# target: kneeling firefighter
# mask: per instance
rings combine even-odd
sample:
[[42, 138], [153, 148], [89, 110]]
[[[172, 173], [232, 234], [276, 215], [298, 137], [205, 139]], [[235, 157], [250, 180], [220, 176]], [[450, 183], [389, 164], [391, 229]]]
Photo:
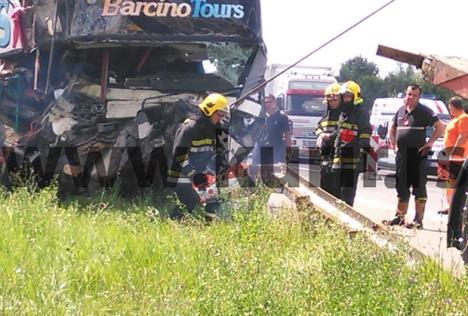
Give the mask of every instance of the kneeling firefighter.
[[331, 170], [334, 152], [335, 132], [337, 130], [338, 120], [341, 112], [340, 105], [340, 85], [337, 83], [333, 83], [326, 88], [325, 93], [325, 98], [323, 102], [327, 105], [327, 111], [318, 123], [318, 127], [315, 132], [317, 136], [317, 145], [320, 150], [321, 159], [320, 166], [321, 175], [320, 182], [320, 187], [331, 194], [337, 196], [337, 190], [336, 186], [337, 182], [334, 178], [334, 174]]
[[[207, 96], [198, 106], [200, 111], [183, 122], [176, 132], [172, 153], [172, 163], [168, 173], [167, 185], [174, 187], [175, 191], [180, 202], [185, 205], [187, 211], [191, 213], [196, 206], [201, 202], [205, 203], [206, 218], [209, 220], [214, 216], [219, 203], [216, 199], [210, 199], [203, 201], [197, 191], [205, 189], [212, 186], [216, 181], [216, 151], [217, 129], [220, 125], [221, 121], [228, 112], [228, 102], [225, 97], [218, 93], [214, 93]], [[178, 219], [183, 218], [183, 212], [177, 208], [170, 214], [171, 218]]]
[[334, 148], [334, 154], [332, 166], [332, 171], [337, 182], [337, 197], [344, 201], [351, 206], [353, 206], [356, 193], [358, 176], [364, 162], [361, 157], [370, 150], [370, 138], [371, 128], [369, 112], [359, 104], [364, 103], [360, 94], [361, 90], [358, 84], [353, 81], [349, 81], [342, 85], [340, 90], [342, 101], [340, 108], [341, 112], [339, 116], [336, 133]]

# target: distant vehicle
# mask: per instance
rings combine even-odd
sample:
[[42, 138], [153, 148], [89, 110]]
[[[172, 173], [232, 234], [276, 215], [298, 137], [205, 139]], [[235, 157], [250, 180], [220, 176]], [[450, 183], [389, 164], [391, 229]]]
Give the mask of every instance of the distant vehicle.
[[[324, 92], [327, 86], [338, 81], [331, 74], [332, 70], [331, 67], [296, 66], [289, 70], [284, 74], [271, 82], [266, 88], [266, 94], [273, 94], [277, 99], [277, 106], [288, 114], [292, 127], [292, 146], [299, 148], [298, 157], [290, 157], [294, 160], [301, 159], [312, 159], [320, 157], [318, 151], [316, 144], [317, 139], [315, 132], [321, 117], [325, 114], [327, 107], [323, 102], [324, 96]], [[266, 77], [268, 79], [284, 70], [288, 66], [277, 64], [273, 64], [267, 68]]]
[[[403, 104], [403, 98], [377, 98], [374, 102], [372, 109], [370, 122], [373, 128], [372, 135], [374, 136], [378, 136], [378, 152], [377, 169], [382, 169], [395, 170], [395, 154], [393, 150], [388, 150], [388, 140], [387, 136], [389, 127], [396, 112]], [[449, 113], [447, 107], [442, 101], [431, 98], [421, 98], [420, 103], [430, 108], [443, 121], [447, 123], [450, 119]], [[436, 140], [428, 157], [429, 165], [429, 174], [435, 175], [437, 168], [437, 159], [438, 155], [444, 148], [443, 138], [441, 137]], [[427, 129], [427, 139], [431, 136], [433, 131], [432, 129]]]

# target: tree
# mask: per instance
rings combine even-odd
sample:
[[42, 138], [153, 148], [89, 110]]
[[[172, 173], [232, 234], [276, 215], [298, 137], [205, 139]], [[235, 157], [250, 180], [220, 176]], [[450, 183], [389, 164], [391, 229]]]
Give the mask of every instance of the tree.
[[432, 95], [436, 98], [446, 103], [454, 94], [446, 89], [439, 87], [431, 83], [424, 81], [420, 72], [415, 69], [416, 68], [408, 64], [405, 68], [402, 64], [399, 64], [399, 70], [391, 73], [385, 78], [385, 87], [387, 92], [389, 96], [397, 96], [399, 93], [404, 92], [407, 86], [412, 83], [417, 84], [422, 88], [423, 94]]
[[339, 75], [338, 80], [340, 82], [344, 82], [349, 80], [358, 81], [362, 77], [366, 76], [377, 77], [379, 73], [378, 67], [375, 63], [367, 61], [367, 59], [360, 56], [356, 56], [342, 64]]
[[454, 94], [444, 89], [424, 81], [419, 71], [414, 67], [410, 65], [406, 65], [399, 63], [396, 71], [390, 73], [383, 79], [379, 77], [379, 70], [377, 65], [360, 56], [356, 56], [343, 63], [338, 78], [338, 82], [344, 82], [352, 80], [359, 84], [361, 88], [361, 94], [364, 100], [364, 106], [370, 110], [374, 101], [376, 98], [395, 97], [400, 93], [404, 93], [408, 85], [412, 83], [420, 85], [424, 94], [430, 94], [443, 101], [447, 104], [448, 101]]
[[362, 98], [364, 99], [363, 105], [370, 111], [374, 102], [376, 98], [387, 97], [387, 93], [385, 89], [385, 85], [384, 80], [379, 77], [375, 76], [363, 76], [359, 79], [358, 84], [360, 85]]
[[364, 100], [363, 106], [370, 110], [376, 97], [383, 97], [387, 96], [384, 86], [384, 81], [378, 76], [379, 70], [376, 64], [367, 60], [367, 59], [360, 56], [355, 57], [350, 59], [343, 64], [340, 70], [340, 74], [338, 78], [338, 82], [344, 82], [352, 80], [359, 84], [361, 88], [361, 95]]
[[396, 97], [399, 93], [404, 92], [407, 86], [411, 83], [415, 83], [420, 84], [420, 79], [416, 75], [415, 68], [410, 65], [405, 66], [399, 62], [398, 66], [398, 70], [390, 73], [384, 78], [385, 88], [388, 96]]

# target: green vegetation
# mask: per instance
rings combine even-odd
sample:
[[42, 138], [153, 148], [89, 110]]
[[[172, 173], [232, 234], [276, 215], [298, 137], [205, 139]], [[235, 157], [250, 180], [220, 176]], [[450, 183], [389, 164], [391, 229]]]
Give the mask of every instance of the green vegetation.
[[409, 84], [415, 83], [420, 85], [424, 93], [433, 95], [447, 104], [448, 100], [455, 94], [445, 89], [432, 84], [423, 80], [421, 72], [413, 66], [404, 64], [398, 64], [398, 69], [390, 73], [386, 74], [384, 78], [380, 76], [378, 66], [373, 62], [369, 62], [367, 59], [360, 56], [356, 56], [346, 61], [341, 66], [337, 80], [343, 82], [350, 80], [354, 80], [360, 85], [364, 102], [364, 106], [371, 110], [375, 98], [395, 97], [400, 93], [404, 93]]
[[197, 219], [190, 219], [184, 222], [173, 222], [159, 215], [166, 211], [150, 201], [124, 202], [108, 197], [59, 204], [52, 189], [30, 194], [26, 189], [18, 189], [14, 194], [1, 196], [0, 229], [0, 313], [28, 315], [91, 315], [114, 314], [154, 315], [158, 314], [177, 315], [408, 315], [461, 315], [468, 310], [468, 279], [456, 280], [429, 262], [413, 267], [407, 266], [404, 253], [391, 254], [376, 247], [363, 236], [349, 237], [347, 233], [335, 225], [311, 214], [298, 217], [270, 218], [265, 209], [267, 193], [259, 189], [249, 198], [239, 198], [228, 208], [230, 219], [209, 224]]

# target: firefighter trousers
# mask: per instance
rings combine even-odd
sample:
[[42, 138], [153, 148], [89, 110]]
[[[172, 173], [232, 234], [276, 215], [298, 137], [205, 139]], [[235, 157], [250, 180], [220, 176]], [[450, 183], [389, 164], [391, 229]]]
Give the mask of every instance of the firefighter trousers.
[[321, 174], [320, 181], [320, 187], [327, 192], [339, 198], [339, 194], [337, 185], [338, 183], [336, 178], [337, 174], [331, 170], [330, 164], [323, 164], [321, 165], [320, 176]]
[[187, 212], [191, 213], [196, 206], [200, 201], [200, 199], [198, 195], [194, 189], [193, 190], [192, 184], [185, 183], [181, 184], [179, 182], [175, 188], [175, 192], [179, 200], [185, 207], [187, 211]]
[[[174, 188], [174, 190], [180, 202], [184, 205], [187, 212], [192, 213], [195, 208], [200, 202], [200, 198], [199, 196], [192, 186], [192, 184], [185, 183], [179, 184]], [[219, 207], [219, 201], [213, 201], [205, 205], [206, 219], [211, 220], [212, 216], [207, 216], [211, 214], [215, 214]], [[172, 210], [169, 216], [173, 219], [182, 219], [184, 216], [184, 211], [177, 207]]]
[[337, 190], [337, 194], [336, 196], [348, 204], [348, 205], [353, 206], [357, 188], [357, 184], [359, 173], [359, 171], [355, 169], [335, 169], [337, 170], [332, 170], [334, 179], [336, 182]]

